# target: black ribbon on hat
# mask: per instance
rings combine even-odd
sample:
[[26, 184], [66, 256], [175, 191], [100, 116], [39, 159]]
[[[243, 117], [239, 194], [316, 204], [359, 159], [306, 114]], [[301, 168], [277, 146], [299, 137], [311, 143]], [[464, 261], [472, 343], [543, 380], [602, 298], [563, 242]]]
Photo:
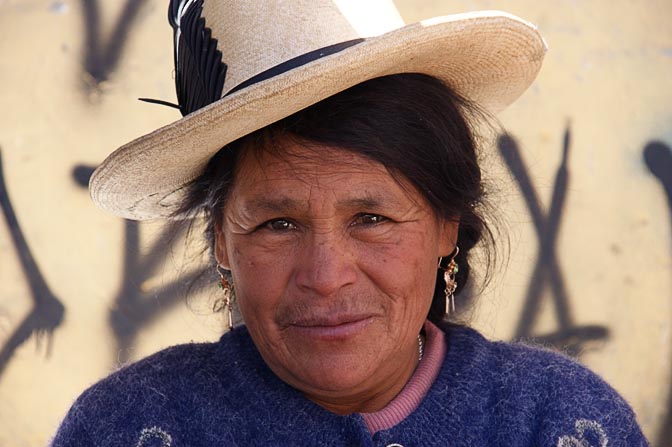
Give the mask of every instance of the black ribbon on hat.
[[[201, 16], [203, 8], [203, 0], [194, 0], [184, 12], [180, 12], [187, 0], [171, 0], [168, 13], [168, 18], [174, 32], [175, 46], [174, 53], [175, 81], [178, 105], [166, 101], [140, 97], [139, 100], [176, 108], [185, 116], [222, 98], [222, 93], [227, 70], [227, 66], [222, 60], [222, 53], [217, 48], [217, 39], [213, 38], [211, 31], [205, 24], [205, 19]], [[230, 95], [247, 87], [271, 78], [329, 55], [334, 54], [362, 42], [364, 38], [359, 38], [321, 48], [293, 58], [264, 71], [241, 83], [229, 91], [225, 96]]]
[[285, 72], [326, 56], [337, 53], [347, 48], [364, 41], [363, 37], [325, 47], [317, 50], [312, 51], [288, 60], [265, 71], [256, 75], [240, 84], [227, 93], [227, 96], [237, 91], [257, 83], [281, 74]]

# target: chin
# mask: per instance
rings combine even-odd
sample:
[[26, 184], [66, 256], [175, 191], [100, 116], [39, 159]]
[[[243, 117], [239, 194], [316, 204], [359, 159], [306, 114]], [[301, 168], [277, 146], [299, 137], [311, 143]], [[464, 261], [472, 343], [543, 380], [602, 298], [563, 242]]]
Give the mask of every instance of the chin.
[[314, 355], [307, 355], [306, 361], [301, 361], [294, 363], [295, 376], [302, 383], [295, 386], [303, 391], [308, 391], [307, 388], [333, 393], [341, 393], [356, 390], [368, 379], [373, 375], [373, 365], [377, 365], [378, 361], [373, 359], [368, 355], [361, 354], [357, 355], [349, 354], [329, 354], [322, 352]]

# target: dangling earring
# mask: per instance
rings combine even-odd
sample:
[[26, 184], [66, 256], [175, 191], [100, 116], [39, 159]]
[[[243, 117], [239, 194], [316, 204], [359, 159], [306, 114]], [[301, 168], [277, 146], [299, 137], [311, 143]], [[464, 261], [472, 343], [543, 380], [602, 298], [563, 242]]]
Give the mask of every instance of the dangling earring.
[[220, 276], [220, 281], [218, 285], [223, 291], [223, 296], [221, 300], [218, 300], [213, 309], [216, 313], [225, 307], [227, 309], [228, 317], [228, 325], [229, 331], [233, 329], [232, 297], [232, 287], [230, 283], [227, 279], [225, 275], [225, 270], [222, 266], [218, 264], [217, 267], [217, 271]]
[[453, 314], [456, 312], [455, 307], [455, 298], [454, 293], [457, 288], [456, 274], [458, 273], [459, 269], [458, 265], [455, 260], [459, 252], [459, 248], [457, 245], [450, 261], [444, 272], [445, 290], [445, 294], [449, 312], [449, 314]]

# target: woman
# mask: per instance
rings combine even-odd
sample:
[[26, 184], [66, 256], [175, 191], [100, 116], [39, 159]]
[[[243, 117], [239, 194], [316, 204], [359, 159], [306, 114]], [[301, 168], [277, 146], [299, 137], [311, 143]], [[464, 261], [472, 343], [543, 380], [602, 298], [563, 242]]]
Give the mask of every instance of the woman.
[[399, 29], [393, 9], [384, 29], [367, 36], [350, 3], [322, 1], [207, 3], [189, 0], [171, 3], [170, 15], [175, 34], [178, 107], [188, 117], [123, 147], [108, 158], [91, 180], [92, 197], [100, 206], [119, 215], [135, 219], [203, 216], [229, 314], [235, 300], [244, 321], [215, 342], [172, 347], [119, 371], [89, 389], [77, 400], [52, 443], [56, 446], [367, 445], [445, 445], [582, 446], [647, 445], [628, 405], [602, 380], [574, 362], [551, 352], [518, 345], [489, 342], [471, 329], [445, 322], [445, 312], [469, 278], [471, 249], [489, 234], [482, 215], [483, 188], [471, 120], [478, 116], [475, 101], [490, 111], [501, 109], [524, 91], [538, 71], [545, 47], [534, 27], [502, 12], [447, 17]]

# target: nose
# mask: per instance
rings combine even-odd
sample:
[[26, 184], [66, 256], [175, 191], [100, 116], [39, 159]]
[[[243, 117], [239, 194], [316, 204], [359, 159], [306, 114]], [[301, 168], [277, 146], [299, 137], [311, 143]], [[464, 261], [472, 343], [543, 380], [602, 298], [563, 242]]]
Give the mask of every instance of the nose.
[[304, 242], [295, 274], [295, 281], [300, 290], [322, 297], [330, 297], [336, 295], [343, 287], [353, 284], [357, 278], [356, 257], [352, 249], [345, 238], [330, 234], [315, 234]]

